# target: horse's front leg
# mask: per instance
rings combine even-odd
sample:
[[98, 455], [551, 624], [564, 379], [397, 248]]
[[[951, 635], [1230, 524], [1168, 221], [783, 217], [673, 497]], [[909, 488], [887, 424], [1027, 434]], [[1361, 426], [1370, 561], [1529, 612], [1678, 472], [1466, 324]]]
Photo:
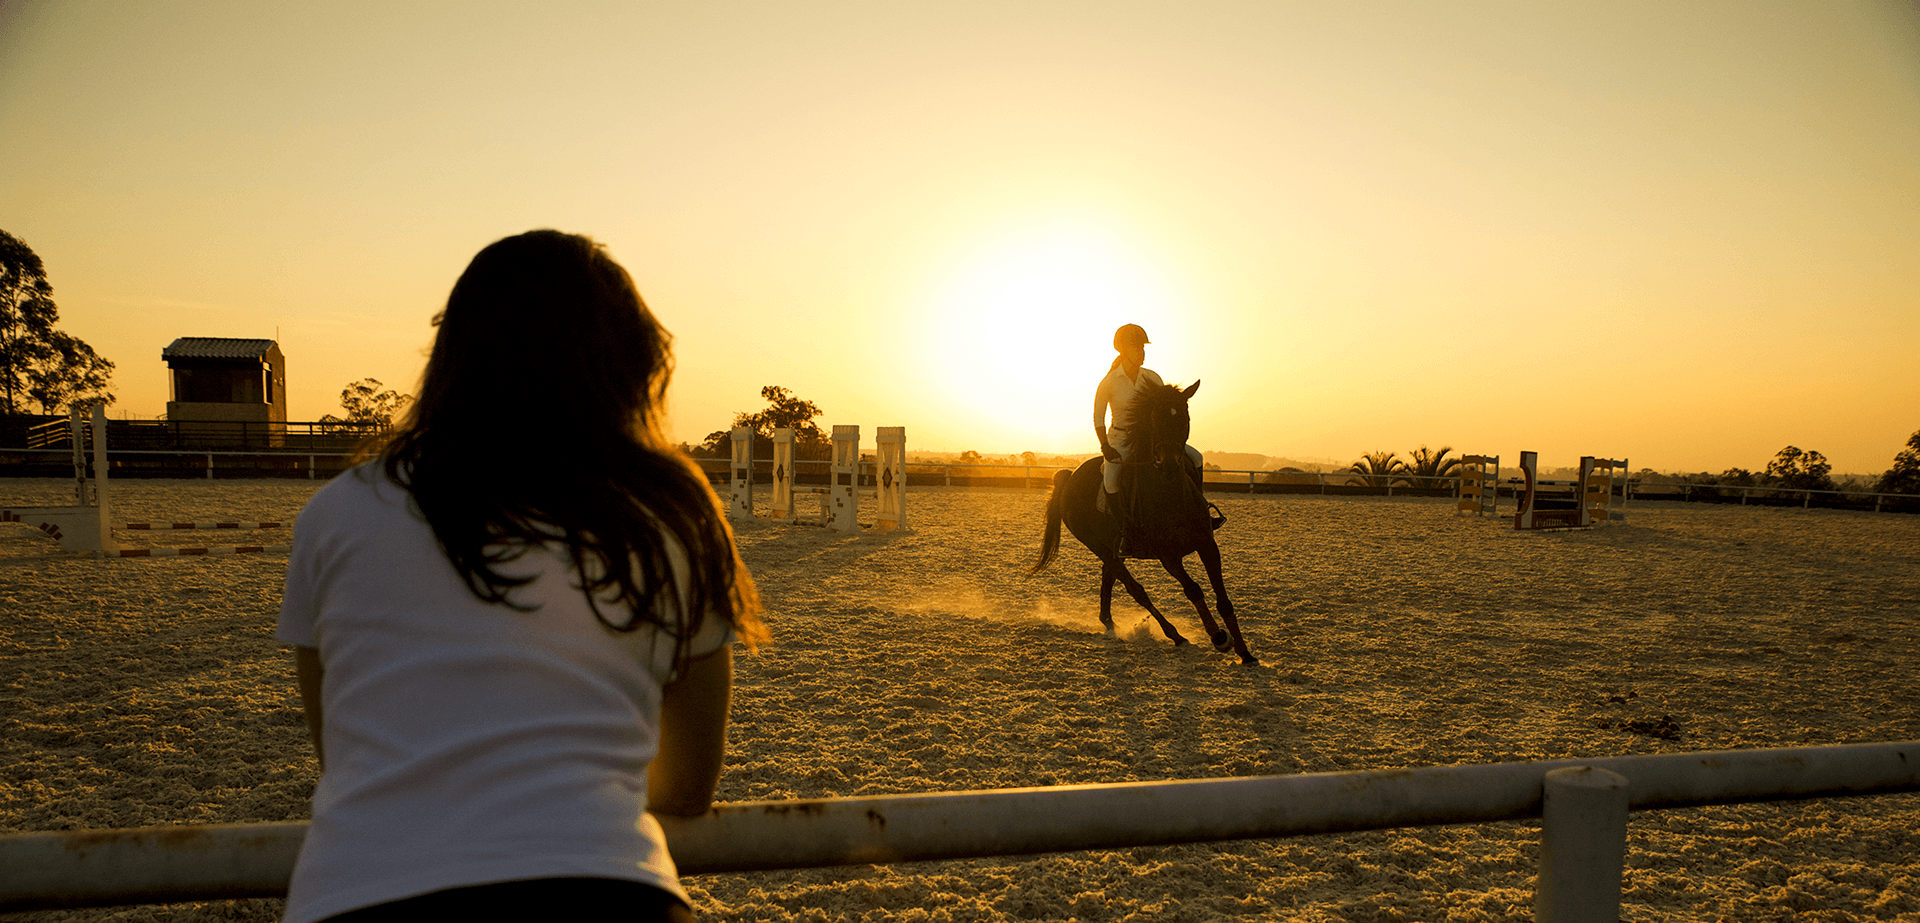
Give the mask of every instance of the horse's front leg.
[[1166, 637], [1178, 647], [1189, 643], [1152, 603], [1143, 587], [1119, 558], [1103, 559], [1103, 587], [1108, 593], [1103, 593], [1103, 612], [1104, 606], [1113, 579], [1119, 579], [1130, 596], [1156, 620]]
[[[1162, 558], [1161, 562], [1166, 571], [1179, 582], [1186, 596], [1195, 608], [1216, 651], [1224, 653], [1232, 648], [1231, 639], [1228, 633], [1220, 629], [1208, 604], [1203, 590], [1185, 568], [1180, 558]], [[1216, 595], [1220, 591], [1216, 583]]]
[[1251, 654], [1238, 625], [1235, 611], [1226, 590], [1224, 583], [1221, 555], [1216, 542], [1206, 540], [1197, 551], [1208, 574], [1222, 620], [1232, 640], [1233, 649], [1239, 654], [1243, 665], [1258, 665], [1258, 659]]
[[1115, 634], [1115, 625], [1111, 612], [1114, 583], [1119, 579], [1118, 568], [1113, 564], [1103, 560], [1100, 591], [1100, 605], [1099, 614], [1100, 620], [1109, 635]]

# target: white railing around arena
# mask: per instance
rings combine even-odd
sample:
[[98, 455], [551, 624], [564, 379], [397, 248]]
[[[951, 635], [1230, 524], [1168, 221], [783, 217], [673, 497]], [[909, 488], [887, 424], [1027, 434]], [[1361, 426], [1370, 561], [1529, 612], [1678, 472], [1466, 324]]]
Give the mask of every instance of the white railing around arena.
[[[193, 463], [169, 465], [148, 471], [163, 471], [172, 476], [183, 476], [190, 470], [207, 479], [215, 479], [217, 470], [244, 471], [249, 476], [259, 473], [259, 463], [270, 461], [283, 467], [274, 470], [282, 476], [314, 479], [329, 478], [346, 469], [354, 455], [350, 452], [243, 450], [164, 450], [112, 449], [109, 456], [123, 463], [180, 461]], [[68, 450], [31, 449], [0, 449], [0, 452], [20, 456], [19, 464], [42, 463], [62, 455]], [[125, 469], [115, 469], [116, 476], [141, 470], [138, 464]]]
[[[1920, 740], [1801, 748], [1721, 751], [1257, 777], [723, 804], [695, 819], [662, 818], [680, 872], [694, 874], [986, 857], [1545, 818], [1536, 910], [1540, 921], [1616, 919], [1627, 812], [1796, 799], [1920, 792]], [[305, 822], [70, 831], [0, 835], [0, 911], [283, 895], [306, 828]]]
[[[1874, 511], [1881, 511], [1891, 502], [1920, 503], [1920, 495], [1864, 491], [1660, 482], [1630, 480], [1621, 487], [1637, 500], [1679, 499], [1737, 495], [1741, 504], [1760, 499], [1799, 499], [1803, 507], [1811, 507], [1815, 498], [1863, 507], [1869, 501]], [[249, 475], [257, 474], [257, 462], [269, 459], [283, 460], [292, 476], [313, 479], [332, 476], [345, 469], [352, 453], [336, 452], [192, 450], [114, 450], [111, 456], [130, 460], [176, 458], [196, 460], [195, 470], [208, 479], [215, 478], [221, 459], [228, 459]], [[1206, 473], [1209, 489], [1245, 484], [1248, 493], [1260, 492], [1263, 485], [1280, 484], [1325, 488], [1349, 486], [1354, 479], [1383, 478], [1388, 496], [1404, 489], [1456, 489], [1458, 476], [1425, 477], [1414, 475], [1371, 476], [1347, 471], [1302, 472], [1235, 469], [1209, 469]], [[1062, 466], [985, 463], [909, 462], [904, 467], [915, 476], [938, 469], [943, 484], [980, 479], [1017, 480], [1034, 489], [1051, 488], [1053, 473]], [[63, 459], [69, 451], [32, 448], [0, 450], [23, 458]], [[823, 475], [830, 462], [823, 460], [797, 460], [796, 469], [818, 467]], [[860, 460], [862, 483], [871, 482], [874, 461]], [[1570, 481], [1541, 479], [1540, 486], [1565, 486]], [[1508, 478], [1499, 481], [1509, 492], [1518, 479]], [[705, 463], [724, 464], [725, 459], [698, 459]], [[754, 464], [768, 464], [764, 458]]]
[[[1811, 507], [1813, 499], [1826, 499], [1864, 506], [1869, 500], [1877, 513], [1890, 501], [1920, 502], [1919, 495], [1852, 490], [1791, 488], [1777, 485], [1744, 486], [1634, 480], [1622, 480], [1615, 489], [1633, 500], [1689, 499], [1737, 493], [1742, 505], [1757, 499], [1800, 500], [1802, 507]], [[1229, 469], [1208, 469], [1205, 473], [1208, 489], [1245, 486], [1248, 493], [1260, 492], [1262, 487], [1276, 484], [1320, 489], [1369, 485], [1391, 496], [1404, 489], [1457, 491], [1459, 475], [1431, 476], [1400, 474], [1378, 476], [1346, 471], [1292, 471]], [[1053, 472], [1071, 469], [1060, 466], [1001, 463], [940, 463], [908, 463], [910, 473], [939, 470], [944, 484], [981, 479], [1019, 481], [1035, 489], [1051, 488]], [[1535, 483], [1544, 488], [1570, 488], [1575, 481], [1543, 478]], [[1505, 496], [1513, 496], [1522, 481], [1511, 477], [1498, 482]], [[802, 460], [795, 465], [826, 464]]]

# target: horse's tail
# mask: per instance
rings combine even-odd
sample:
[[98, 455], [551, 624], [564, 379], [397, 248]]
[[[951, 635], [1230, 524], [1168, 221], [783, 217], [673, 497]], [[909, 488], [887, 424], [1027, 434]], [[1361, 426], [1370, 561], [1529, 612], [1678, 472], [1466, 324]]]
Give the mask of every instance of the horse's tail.
[[1036, 574], [1047, 567], [1056, 556], [1060, 545], [1064, 509], [1071, 472], [1064, 470], [1056, 472], [1053, 489], [1047, 507], [1047, 523], [1039, 558], [1029, 573]]

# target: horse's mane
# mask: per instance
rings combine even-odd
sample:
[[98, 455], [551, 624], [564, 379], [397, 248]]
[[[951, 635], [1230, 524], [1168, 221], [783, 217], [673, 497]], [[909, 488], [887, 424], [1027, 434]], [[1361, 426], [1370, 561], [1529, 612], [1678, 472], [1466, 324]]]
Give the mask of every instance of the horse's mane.
[[1136, 442], [1150, 452], [1157, 452], [1165, 443], [1172, 441], [1177, 445], [1184, 443], [1187, 433], [1180, 433], [1177, 440], [1169, 440], [1164, 428], [1176, 419], [1184, 419], [1188, 399], [1179, 386], [1168, 384], [1161, 384], [1142, 389], [1136, 393], [1130, 405], [1130, 416]]

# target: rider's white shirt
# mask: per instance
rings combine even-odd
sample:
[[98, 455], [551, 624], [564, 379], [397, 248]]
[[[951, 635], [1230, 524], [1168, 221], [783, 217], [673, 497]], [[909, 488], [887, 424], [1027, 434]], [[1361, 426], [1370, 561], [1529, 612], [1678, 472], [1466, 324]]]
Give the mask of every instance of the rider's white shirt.
[[[1134, 398], [1143, 388], [1164, 385], [1160, 375], [1142, 366], [1134, 378], [1129, 378], [1117, 362], [1097, 387], [1094, 411], [1094, 424], [1096, 432], [1119, 451], [1124, 459], [1128, 453], [1129, 431], [1131, 424], [1131, 406]], [[1107, 422], [1110, 409], [1112, 417], [1111, 427]]]

